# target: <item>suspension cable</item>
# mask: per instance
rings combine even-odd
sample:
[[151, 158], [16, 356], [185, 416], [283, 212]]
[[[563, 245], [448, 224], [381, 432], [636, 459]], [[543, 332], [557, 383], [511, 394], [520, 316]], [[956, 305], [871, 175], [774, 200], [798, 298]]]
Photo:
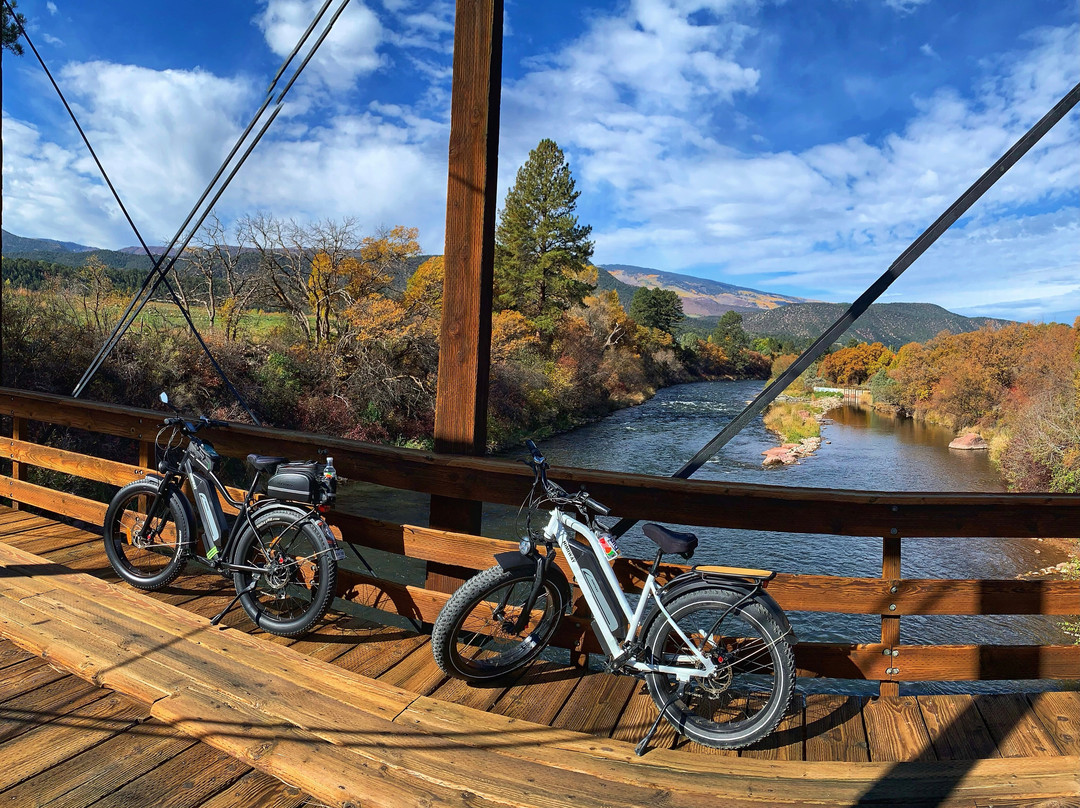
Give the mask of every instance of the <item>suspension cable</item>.
[[[203, 204], [270, 103], [273, 90], [287, 67], [302, 47], [333, 1], [326, 0], [293, 51], [285, 60], [268, 88], [266, 98], [185, 219], [160, 258], [154, 265], [143, 286], [144, 291], [156, 273], [157, 278], [148, 293], [143, 292], [130, 302], [127, 312], [96, 356], [75, 389], [74, 396], [79, 395], [148, 302], [186, 248], [224, 191], [280, 111], [284, 96], [319, 48], [350, 0], [343, 1], [301, 65], [297, 68], [288, 85], [278, 97], [272, 114], [243, 154], [200, 217], [190, 229], [188, 237], [178, 249], [174, 249], [182, 234]], [[241, 400], [242, 404], [257, 424], [257, 419]], [[162, 269], [161, 264], [167, 260], [168, 264]]]
[[[805, 370], [912, 264], [1025, 154], [1080, 101], [1080, 83], [1078, 83], [1040, 120], [1003, 155], [897, 258], [889, 268], [849, 307], [847, 311], [792, 363], [790, 367], [769, 385], [691, 459], [671, 476], [677, 478], [689, 478], [773, 401]], [[638, 521], [627, 518], [618, 522], [612, 529], [614, 535], [621, 536]]]

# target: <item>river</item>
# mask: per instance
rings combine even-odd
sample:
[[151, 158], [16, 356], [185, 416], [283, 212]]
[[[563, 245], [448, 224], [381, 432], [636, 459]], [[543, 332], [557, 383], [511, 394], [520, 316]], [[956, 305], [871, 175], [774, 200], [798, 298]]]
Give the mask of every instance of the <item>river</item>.
[[[889, 491], [1003, 492], [1002, 480], [985, 452], [949, 450], [951, 431], [905, 419], [894, 419], [851, 405], [832, 410], [822, 432], [823, 444], [817, 453], [792, 466], [762, 468], [762, 452], [778, 443], [758, 418], [697, 473], [694, 478], [792, 486]], [[730, 421], [763, 388], [760, 380], [677, 385], [662, 390], [645, 404], [617, 412], [596, 423], [541, 442], [540, 448], [551, 464], [669, 476]], [[775, 569], [783, 572], [878, 578], [881, 573], [881, 539], [762, 531], [729, 530], [684, 526], [698, 534], [701, 541], [693, 562]], [[906, 539], [903, 544], [902, 573], [904, 577], [1009, 579], [1060, 560], [1057, 548], [1030, 539]], [[904, 617], [901, 629], [902, 643], [990, 644], [1069, 643], [1054, 618], [1013, 616], [975, 617]], [[875, 642], [880, 640], [880, 620], [875, 616], [793, 613], [790, 618], [801, 640]], [[352, 508], [397, 521], [416, 522], [416, 508], [426, 512], [424, 498], [368, 490], [351, 495]], [[520, 518], [513, 507], [488, 506], [485, 510], [483, 534], [504, 538], [520, 536]], [[619, 541], [624, 556], [651, 557], [655, 548], [635, 527]], [[961, 690], [980, 689], [986, 685], [963, 683]], [[504, 457], [521, 457], [524, 451], [509, 451]]]

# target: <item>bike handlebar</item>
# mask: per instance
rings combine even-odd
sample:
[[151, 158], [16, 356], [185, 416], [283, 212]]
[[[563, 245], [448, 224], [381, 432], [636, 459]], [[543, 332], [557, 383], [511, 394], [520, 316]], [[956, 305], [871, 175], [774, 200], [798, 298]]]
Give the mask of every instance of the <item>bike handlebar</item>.
[[547, 463], [545, 459], [534, 442], [530, 439], [525, 441], [526, 448], [530, 451], [531, 457], [527, 462], [533, 469], [536, 480], [540, 482], [549, 498], [556, 502], [562, 501], [571, 503], [579, 507], [587, 507], [605, 517], [611, 510], [588, 495], [583, 489], [573, 496], [556, 483], [549, 480], [546, 475]]
[[190, 420], [180, 417], [171, 417], [164, 419], [165, 426], [179, 426], [186, 432], [193, 434], [207, 427], [228, 427], [228, 422], [208, 418], [207, 416], [203, 415], [196, 420]]

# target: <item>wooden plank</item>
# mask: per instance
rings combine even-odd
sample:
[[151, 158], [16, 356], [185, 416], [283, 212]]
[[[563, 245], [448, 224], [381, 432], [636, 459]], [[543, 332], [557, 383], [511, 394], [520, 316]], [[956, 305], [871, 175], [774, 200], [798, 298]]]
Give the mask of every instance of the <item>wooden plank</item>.
[[447, 678], [436, 664], [432, 654], [429, 642], [425, 642], [379, 677], [381, 681], [420, 695], [428, 695]]
[[[571, 804], [595, 808], [613, 805], [645, 805], [661, 796], [657, 790], [616, 783], [591, 783], [585, 778], [550, 767], [521, 761], [511, 768], [495, 753], [458, 744], [451, 745], [432, 736], [421, 736], [402, 726], [398, 735], [384, 734], [369, 737], [343, 732], [336, 745], [296, 728], [275, 722], [224, 695], [186, 691], [154, 704], [154, 713], [185, 731], [263, 771], [296, 785], [328, 805], [363, 804], [377, 795], [380, 804], [389, 808], [411, 808], [418, 804], [434, 806], [477, 806], [481, 808], [510, 805], [559, 807]], [[236, 725], [246, 727], [242, 734], [235, 731]]]
[[991, 679], [1080, 679], [1080, 646], [965, 645], [961, 646], [943, 645], [932, 646], [910, 645], [899, 647], [899, 656], [893, 659], [900, 671], [896, 678], [906, 681], [945, 681]]
[[[486, 446], [494, 262], [503, 14], [503, 0], [469, 0], [458, 4], [455, 20], [443, 296], [434, 434], [435, 447], [438, 452], [483, 456]], [[480, 533], [481, 497], [465, 504], [465, 497], [434, 496], [431, 503], [431, 525]]]
[[533, 723], [550, 724], [569, 697], [581, 677], [580, 669], [570, 666], [539, 660], [532, 664], [515, 685], [507, 690], [491, 710], [505, 716], [527, 720]]
[[0, 534], [12, 529], [19, 523], [26, 520], [32, 520], [40, 518], [23, 511], [17, 510], [10, 506], [0, 506]]
[[[22, 417], [12, 417], [12, 439], [11, 443], [19, 442], [25, 427]], [[11, 469], [11, 478], [21, 481], [25, 480], [26, 469], [20, 462], [13, 462]], [[17, 501], [13, 500], [11, 504], [12, 509], [16, 510], [20, 510], [20, 505]]]
[[1034, 713], [1041, 721], [1044, 727], [1054, 739], [1058, 747], [1067, 755], [1080, 756], [1080, 692], [1072, 691], [1052, 691], [1033, 694], [1029, 694], [1028, 699]]
[[55, 524], [51, 530], [43, 528], [26, 532], [14, 537], [3, 537], [3, 542], [35, 554], [39, 554], [88, 544], [101, 543], [102, 539], [100, 535], [96, 535], [76, 528]]
[[0, 672], [12, 665], [20, 663], [31, 658], [31, 655], [24, 651], [9, 640], [5, 638], [0, 637]]
[[19, 518], [8, 522], [0, 529], [0, 533], [3, 537], [20, 535], [23, 531], [32, 530], [44, 526], [55, 525], [56, 521], [40, 516], [31, 514], [27, 511], [13, 512], [8, 508], [4, 507], [4, 514], [13, 514]]
[[472, 684], [459, 679], [448, 678], [430, 694], [433, 698], [481, 711], [488, 711], [504, 694], [518, 677], [514, 676], [507, 681], [494, 684], [488, 683], [482, 683]]
[[[296, 685], [310, 682], [309, 687], [376, 715], [396, 715], [413, 697], [399, 689], [370, 680], [363, 680], [310, 660], [288, 649], [234, 632], [224, 633], [209, 626], [191, 615], [129, 590], [113, 586], [77, 573], [65, 573], [61, 570], [52, 572], [47, 576], [49, 584], [70, 594], [72, 606], [68, 615], [71, 625], [78, 625], [89, 616], [97, 620], [98, 631], [110, 630], [108, 625], [123, 618], [135, 619], [144, 624], [140, 634], [132, 637], [125, 646], [134, 650], [138, 643], [151, 641], [163, 646], [161, 653], [165, 653], [183, 639], [193, 647], [185, 653], [212, 655], [200, 657], [219, 665], [232, 664], [238, 655], [247, 659], [262, 658], [280, 675], [289, 676]], [[35, 558], [0, 544], [0, 563], [9, 564]], [[130, 632], [129, 628], [116, 630], [121, 634]], [[0, 579], [1, 586], [9, 579]]]
[[763, 739], [739, 751], [740, 756], [750, 759], [800, 761], [805, 759], [805, 697], [801, 694], [797, 693], [793, 695], [791, 704], [774, 731]]
[[130, 808], [135, 805], [144, 808], [193, 808], [230, 785], [251, 770], [248, 766], [226, 754], [203, 744], [195, 744], [94, 803], [95, 808]]
[[1062, 752], [1054, 740], [1031, 710], [1027, 699], [1021, 694], [1001, 694], [997, 695], [978, 695], [974, 697], [974, 702], [996, 745], [1000, 756], [1008, 758], [1021, 758], [1059, 756]]
[[15, 698], [37, 687], [64, 677], [65, 673], [58, 671], [37, 658], [29, 658], [0, 672], [0, 702]]
[[[551, 477], [567, 486], [582, 485], [621, 516], [677, 523], [790, 532], [824, 533], [860, 537], [889, 535], [893, 527], [904, 537], [1074, 537], [1080, 508], [1080, 496], [1041, 494], [906, 493], [795, 488], [655, 477], [619, 472], [554, 468]], [[521, 503], [532, 477], [522, 465], [494, 459], [442, 455], [237, 424], [207, 432], [221, 454], [242, 458], [252, 451], [301, 457], [330, 453], [343, 476], [408, 490], [514, 505]], [[0, 389], [0, 412], [132, 438], [151, 439], [162, 417], [159, 413], [5, 388]]]
[[196, 741], [151, 719], [136, 728], [119, 734], [43, 772], [0, 794], [0, 805], [47, 805], [51, 808], [84, 808], [194, 745]]
[[841, 696], [826, 694], [811, 694], [806, 696], [805, 707], [805, 752], [807, 761], [832, 761], [869, 762], [869, 748], [861, 713], [865, 698], [857, 696]]
[[203, 803], [199, 808], [249, 808], [254, 805], [260, 808], [299, 808], [299, 806], [312, 804], [311, 797], [299, 789], [254, 769], [242, 777], [226, 789]]
[[372, 629], [367, 639], [359, 638], [356, 646], [334, 661], [335, 666], [374, 679], [381, 675], [400, 660], [427, 641], [427, 637], [402, 629]]
[[58, 492], [48, 488], [0, 476], [0, 496], [70, 517], [101, 525], [103, 521], [108, 505], [70, 494]]
[[109, 484], [120, 486], [137, 479], [144, 479], [147, 473], [146, 468], [94, 457], [77, 453], [18, 440], [4, 441], [0, 440], [0, 458]]
[[1001, 794], [1003, 782], [1013, 796], [1075, 793], [1079, 782], [1074, 768], [1080, 759], [1035, 759], [1020, 766], [1005, 760], [924, 763], [869, 763], [777, 761], [695, 755], [654, 747], [642, 758], [635, 756], [632, 744], [611, 740], [604, 742], [593, 737], [488, 713], [477, 716], [459, 706], [420, 698], [395, 721], [434, 735], [444, 736], [459, 744], [478, 745], [517, 759], [545, 760], [567, 772], [576, 771], [589, 774], [593, 779], [620, 780], [665, 786], [669, 793], [683, 795], [694, 804], [743, 804], [749, 798], [756, 806], [803, 804], [853, 805], [876, 804], [919, 805], [959, 805], [979, 795]]
[[941, 760], [969, 760], [1001, 757], [993, 739], [970, 695], [924, 695], [916, 697], [937, 756]]
[[[883, 538], [882, 553], [882, 581], [889, 584], [890, 594], [888, 612], [883, 611], [881, 618], [881, 643], [887, 653], [894, 656], [901, 641], [899, 606], [896, 597], [899, 593], [899, 586], [901, 575], [901, 541], [899, 536], [891, 535]], [[890, 667], [885, 670], [890, 681], [882, 681], [879, 686], [879, 694], [883, 697], [899, 697], [899, 685], [895, 678], [895, 660], [890, 658]]]
[[[856, 578], [819, 575], [796, 575], [780, 573], [765, 588], [786, 610], [881, 614], [893, 616], [916, 614], [1073, 614], [1080, 595], [1080, 581], [961, 580]], [[518, 543], [429, 528], [394, 524], [335, 511], [330, 520], [339, 529], [344, 540], [417, 559], [479, 570], [492, 566], [497, 553], [516, 550]], [[613, 566], [626, 592], [640, 592], [651, 561], [619, 558]], [[687, 565], [663, 564], [658, 577], [662, 582], [691, 569]], [[555, 562], [569, 577], [570, 569], [560, 553]]]
[[62, 718], [65, 713], [87, 705], [103, 696], [101, 690], [69, 674], [62, 679], [27, 693], [0, 706], [0, 742], [4, 742], [24, 734], [35, 727]]
[[867, 732], [870, 759], [874, 761], [931, 761], [937, 759], [916, 698], [912, 697], [882, 697], [868, 700], [863, 709], [863, 717]]
[[[655, 721], [658, 714], [658, 709], [643, 683], [639, 683], [632, 695], [611, 734], [612, 739], [635, 745], [642, 740]], [[671, 749], [676, 741], [676, 731], [666, 720], [661, 720], [650, 744], [650, 749]]]
[[616, 676], [604, 673], [592, 673], [583, 677], [550, 726], [607, 737], [613, 732], [624, 709], [639, 684], [638, 680], [627, 676]]
[[70, 712], [62, 722], [54, 722], [35, 728], [13, 740], [0, 744], [0, 759], [5, 763], [0, 769], [0, 789], [11, 787], [113, 737], [146, 718], [148, 714], [147, 708], [117, 694], [111, 694]]

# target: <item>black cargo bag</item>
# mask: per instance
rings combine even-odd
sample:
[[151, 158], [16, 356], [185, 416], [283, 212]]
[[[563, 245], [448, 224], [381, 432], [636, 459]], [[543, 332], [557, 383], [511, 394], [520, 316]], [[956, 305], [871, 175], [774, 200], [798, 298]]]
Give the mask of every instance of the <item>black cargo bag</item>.
[[293, 502], [300, 502], [310, 504], [319, 504], [322, 500], [322, 488], [320, 484], [322, 469], [320, 465], [313, 462], [289, 462], [279, 466], [274, 475], [270, 477], [267, 483], [267, 497]]

